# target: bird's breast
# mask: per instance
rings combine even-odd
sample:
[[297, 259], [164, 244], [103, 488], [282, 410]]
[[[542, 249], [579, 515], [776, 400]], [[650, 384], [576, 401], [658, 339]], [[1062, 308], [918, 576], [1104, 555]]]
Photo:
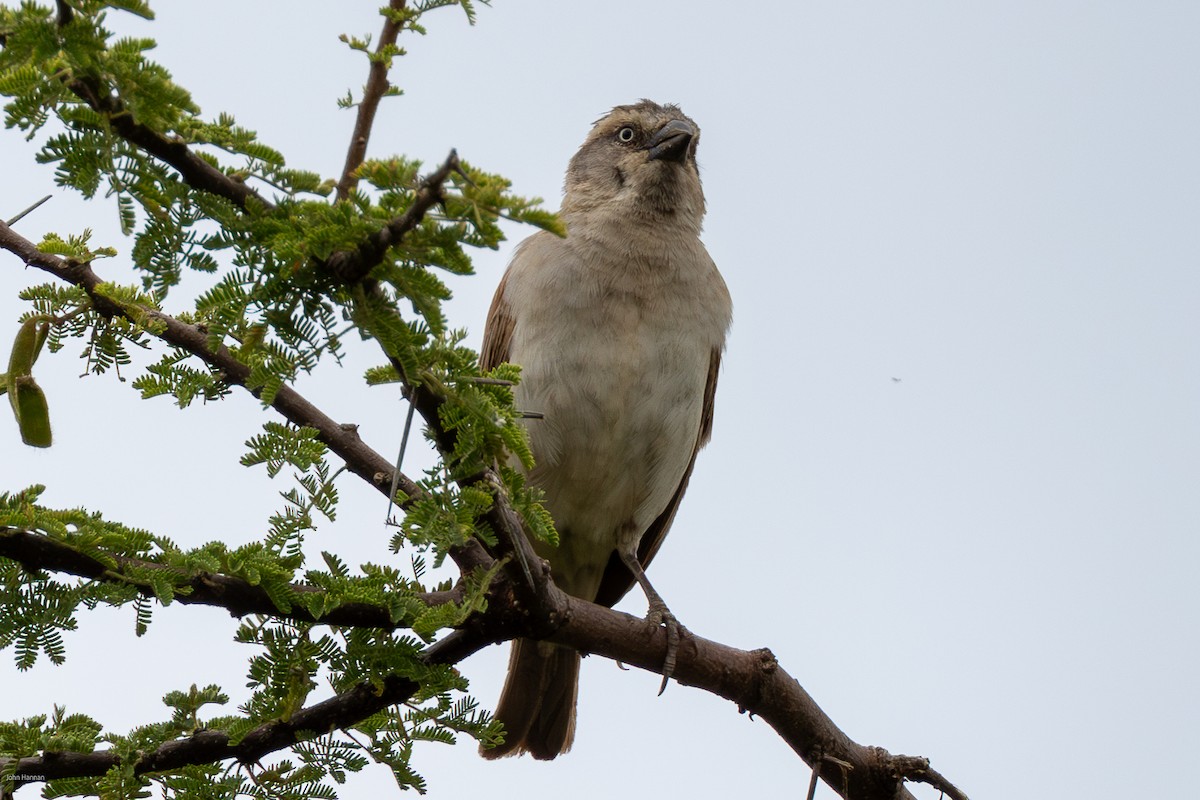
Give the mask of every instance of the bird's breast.
[[529, 277], [528, 286], [518, 285], [514, 294], [531, 305], [518, 310], [510, 360], [522, 366], [522, 380], [516, 391], [519, 408], [544, 415], [527, 424], [537, 464], [530, 477], [546, 494], [546, 503], [560, 530], [569, 530], [571, 538], [550, 561], [572, 559], [571, 551], [594, 548], [602, 565], [622, 529], [640, 534], [665, 508], [679, 484], [696, 447], [711, 353], [722, 346], [729, 304], [719, 277], [699, 270], [624, 274], [585, 263], [568, 263]]

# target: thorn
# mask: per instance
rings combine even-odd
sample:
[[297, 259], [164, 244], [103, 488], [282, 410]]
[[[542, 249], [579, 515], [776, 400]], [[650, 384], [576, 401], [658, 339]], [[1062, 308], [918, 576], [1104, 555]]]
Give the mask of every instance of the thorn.
[[52, 195], [47, 195], [36, 202], [7, 221], [6, 224], [11, 227], [12, 226], [21, 219], [39, 207], [50, 199], [51, 199]]
[[474, 188], [477, 188], [477, 184], [473, 181], [465, 170], [461, 166], [456, 149], [452, 149], [447, 161], [452, 171], [457, 174], [469, 185]]
[[482, 385], [509, 386], [515, 386], [516, 382], [503, 379], [484, 377], [468, 377], [466, 380], [471, 383]]
[[816, 790], [819, 779], [819, 766], [823, 760], [823, 753], [818, 749], [813, 759], [812, 771], [806, 796], [806, 800], [814, 800]]
[[827, 755], [822, 755], [822, 760], [832, 762], [844, 770], [849, 771], [853, 769], [853, 764], [841, 759]]
[[414, 403], [410, 399], [396, 465], [393, 473], [391, 486], [389, 494], [389, 502], [385, 518], [385, 526], [392, 518], [392, 512], [400, 478], [403, 459], [411, 428], [414, 410]]

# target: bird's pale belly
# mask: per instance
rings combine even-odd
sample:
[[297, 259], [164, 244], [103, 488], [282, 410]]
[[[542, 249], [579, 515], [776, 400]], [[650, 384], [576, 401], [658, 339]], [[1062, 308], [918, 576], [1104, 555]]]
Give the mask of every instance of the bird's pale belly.
[[546, 552], [559, 587], [578, 596], [593, 597], [609, 555], [623, 536], [637, 540], [669, 503], [689, 463], [698, 435], [709, 352], [694, 342], [681, 341], [666, 331], [632, 327], [619, 334], [602, 351], [576, 349], [568, 339], [555, 348], [535, 348], [551, 357], [526, 361], [518, 394], [519, 408], [543, 413], [545, 418], [527, 424], [537, 463], [529, 478], [546, 493], [545, 502], [563, 538], [558, 549]]

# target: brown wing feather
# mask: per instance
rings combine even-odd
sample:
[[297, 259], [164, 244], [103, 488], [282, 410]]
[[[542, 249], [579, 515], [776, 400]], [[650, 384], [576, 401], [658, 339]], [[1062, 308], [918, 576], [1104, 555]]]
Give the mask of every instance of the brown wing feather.
[[488, 371], [509, 360], [513, 333], [515, 328], [515, 319], [510, 315], [508, 303], [503, 298], [508, 277], [510, 273], [506, 271], [495, 293], [485, 326], [479, 361], [481, 370]]
[[[638, 550], [638, 558], [643, 568], [648, 566], [663, 542], [677, 512], [691, 476], [699, 450], [709, 441], [712, 432], [715, 394], [722, 350], [714, 348], [711, 355], [703, 401], [701, 422], [695, 447], [679, 485], [667, 506], [648, 528], [641, 538]], [[595, 603], [612, 607], [636, 584], [633, 577], [614, 551], [602, 577]]]

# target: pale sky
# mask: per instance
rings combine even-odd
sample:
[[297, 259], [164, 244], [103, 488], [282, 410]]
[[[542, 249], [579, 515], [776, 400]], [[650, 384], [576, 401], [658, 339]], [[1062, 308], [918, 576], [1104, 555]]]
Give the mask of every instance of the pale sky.
[[[679, 104], [704, 129], [698, 151], [709, 204], [705, 240], [733, 293], [736, 316], [718, 392], [715, 431], [651, 578], [683, 623], [697, 634], [745, 649], [766, 646], [855, 741], [924, 757], [973, 798], [1189, 797], [1200, 732], [1197, 569], [1200, 554], [1200, 5], [1183, 2], [679, 2], [496, 0], [472, 29], [454, 8], [432, 13], [392, 75], [406, 95], [383, 103], [370, 152], [441, 160], [450, 148], [556, 209], [565, 165], [599, 115], [642, 97]], [[246, 395], [180, 412], [166, 398], [147, 402], [109, 376], [80, 381], [77, 343], [36, 365], [50, 402], [57, 443], [45, 453], [20, 447], [14, 423], [0, 421], [0, 492], [46, 482], [46, 504], [84, 507], [190, 544], [256, 539], [288, 483], [235, 463], [267, 415]], [[809, 770], [768, 727], [723, 700], [677, 684], [656, 699], [657, 677], [592, 657], [584, 662], [575, 750], [554, 762], [481, 760], [470, 743], [419, 746], [415, 763], [435, 799], [465, 797], [499, 781], [492, 797], [553, 798], [803, 796]], [[228, 110], [298, 167], [337, 176], [354, 116], [334, 102], [365, 79], [365, 62], [336, 36], [378, 31], [377, 2], [159, 2], [153, 26], [115, 14], [120, 31], [159, 38], [156, 55], [210, 116]], [[241, 702], [249, 649], [230, 642], [237, 623], [215, 609], [159, 609], [147, 636], [135, 639], [133, 611], [83, 613], [63, 667], [16, 673], [11, 652], [0, 653], [0, 719], [51, 712], [54, 703], [95, 716], [116, 732], [166, 716], [163, 693], [217, 681]], [[130, 283], [129, 241], [115, 232], [115, 208], [58, 191], [18, 132], [0, 132], [0, 216], [8, 218], [48, 192], [56, 197], [17, 226], [28, 238], [91, 227], [122, 255], [95, 264], [102, 277]], [[298, 388], [383, 453], [394, 453], [404, 412], [391, 389], [363, 387], [361, 369], [382, 359], [362, 346], [343, 371], [325, 369]], [[380, 495], [346, 477], [339, 519], [309, 540], [354, 562], [389, 560]], [[532, 232], [513, 225], [503, 250], [478, 254], [476, 278], [454, 281], [450, 317], [478, 342], [487, 304], [516, 241]], [[14, 336], [20, 287], [49, 279], [0, 253], [0, 318]], [[508, 656], [501, 646], [463, 662], [475, 696], [494, 704]], [[355, 778], [342, 797], [390, 796], [392, 779], [382, 766]], [[202, 281], [191, 281], [167, 305], [176, 313]], [[640, 616], [646, 607], [636, 591], [620, 607]]]

